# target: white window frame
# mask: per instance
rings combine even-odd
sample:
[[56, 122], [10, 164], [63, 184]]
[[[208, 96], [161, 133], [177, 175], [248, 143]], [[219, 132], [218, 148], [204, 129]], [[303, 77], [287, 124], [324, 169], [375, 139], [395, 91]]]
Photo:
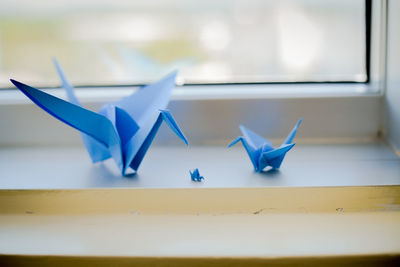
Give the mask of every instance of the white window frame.
[[[308, 143], [339, 143], [372, 141], [380, 137], [383, 130], [381, 104], [385, 86], [387, 7], [387, 1], [374, 1], [372, 2], [371, 41], [371, 60], [370, 83], [326, 83], [304, 84], [300, 83], [288, 84], [214, 85], [205, 85], [179, 86], [174, 90], [169, 107], [188, 136], [192, 145], [213, 144], [226, 145], [227, 141], [238, 134], [238, 124], [245, 124], [256, 128], [259, 132], [275, 141], [283, 138], [287, 133], [289, 127], [300, 117], [304, 117], [304, 126], [296, 139]], [[1, 90], [0, 95], [0, 126], [2, 130], [0, 146], [51, 145], [80, 144], [79, 137], [74, 130], [59, 124], [56, 120], [51, 120], [22, 94], [16, 90]], [[76, 92], [83, 105], [95, 110], [105, 103], [127, 95], [137, 88], [78, 88]], [[174, 143], [174, 138], [162, 129], [157, 140], [158, 145]], [[47, 91], [57, 96], [64, 97], [63, 89], [47, 89]], [[259, 108], [258, 113], [264, 113], [265, 117], [255, 114], [254, 105]], [[224, 121], [224, 129], [220, 128], [220, 121]], [[28, 126], [31, 134], [25, 134]], [[216, 112], [210, 117], [210, 111]], [[43, 131], [43, 129], [53, 129], [50, 131]], [[229, 112], [228, 118], [224, 112]], [[185, 113], [179, 112], [184, 108]]]

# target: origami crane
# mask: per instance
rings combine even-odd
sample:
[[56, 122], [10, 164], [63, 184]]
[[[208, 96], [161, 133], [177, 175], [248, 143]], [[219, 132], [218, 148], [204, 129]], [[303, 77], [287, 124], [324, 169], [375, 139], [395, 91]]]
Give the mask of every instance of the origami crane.
[[175, 84], [176, 72], [172, 73], [159, 81], [150, 85], [142, 87], [139, 91], [112, 103], [104, 105], [98, 113], [83, 108], [74, 93], [74, 89], [67, 80], [58, 62], [54, 60], [59, 75], [62, 82], [62, 86], [66, 91], [70, 103], [22, 83], [11, 79], [12, 83], [37, 105], [51, 115], [81, 132], [83, 142], [93, 162], [103, 161], [112, 157], [123, 175], [127, 173], [129, 167], [136, 172], [152, 142], [163, 120], [179, 138], [188, 146], [188, 142], [169, 111], [165, 110], [168, 104], [170, 96]]
[[252, 131], [241, 125], [240, 129], [243, 135], [234, 140], [228, 147], [231, 147], [240, 141], [241, 141], [249, 156], [256, 172], [261, 172], [268, 166], [272, 167], [272, 169], [276, 169], [280, 168], [282, 162], [286, 154], [296, 143], [292, 143], [298, 128], [302, 121], [301, 117], [296, 125], [289, 134], [286, 139], [280, 147], [276, 149], [274, 149], [273, 145], [266, 139], [260, 136]]
[[196, 168], [193, 172], [189, 171], [191, 176], [192, 181], [200, 182], [200, 181], [204, 179], [204, 177], [200, 175], [198, 168]]

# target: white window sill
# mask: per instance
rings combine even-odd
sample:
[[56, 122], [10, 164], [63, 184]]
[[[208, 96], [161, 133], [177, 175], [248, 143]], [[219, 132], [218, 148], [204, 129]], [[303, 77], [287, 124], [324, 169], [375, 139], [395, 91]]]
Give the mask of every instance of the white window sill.
[[[195, 146], [191, 147], [179, 146], [162, 147], [158, 146], [152, 146], [141, 165], [138, 174], [128, 177], [122, 177], [111, 159], [103, 163], [92, 164], [83, 146], [71, 147], [35, 147], [5, 148], [0, 149], [0, 189], [75, 189], [121, 187], [128, 188], [223, 188], [262, 187], [277, 186], [281, 187], [328, 186], [359, 186], [382, 185], [400, 185], [400, 159], [389, 147], [382, 143], [367, 143], [365, 144], [297, 145], [287, 154], [280, 170], [261, 173], [255, 173], [245, 150], [241, 147], [228, 148], [220, 146], [209, 147]], [[194, 182], [190, 180], [189, 170], [199, 167], [200, 173], [206, 179], [202, 182]]]
[[[400, 159], [385, 145], [381, 143], [339, 145], [298, 145], [288, 153], [280, 171], [260, 174], [254, 172], [243, 148], [207, 147], [151, 147], [136, 176], [121, 177], [112, 161], [92, 165], [83, 147], [18, 147], [0, 149], [0, 254], [20, 256], [2, 259], [12, 263], [36, 261], [40, 264], [68, 260], [59, 256], [73, 257], [81, 263], [101, 255], [103, 264], [125, 262], [136, 263], [157, 262], [162, 265], [214, 260], [223, 264], [228, 258], [232, 261], [275, 263], [281, 261], [296, 264], [318, 258], [323, 263], [330, 262], [331, 257], [344, 262], [368, 262], [375, 257], [378, 263], [391, 261], [390, 255], [400, 255], [399, 227], [400, 219]], [[188, 170], [197, 167], [206, 179], [198, 184], [190, 180]]]

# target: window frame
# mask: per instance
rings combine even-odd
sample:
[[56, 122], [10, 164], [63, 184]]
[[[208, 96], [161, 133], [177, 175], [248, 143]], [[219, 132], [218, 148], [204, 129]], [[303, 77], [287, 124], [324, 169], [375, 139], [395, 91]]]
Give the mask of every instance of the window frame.
[[[224, 145], [227, 140], [238, 134], [238, 124], [255, 125], [253, 113], [240, 114], [240, 110], [251, 110], [254, 105], [273, 107], [279, 105], [279, 108], [273, 109], [266, 108], [265, 112], [275, 112], [275, 115], [261, 122], [264, 126], [257, 126], [261, 134], [269, 137], [273, 140], [279, 140], [285, 136], [287, 131], [285, 125], [290, 125], [303, 115], [307, 129], [299, 132], [298, 138], [311, 142], [341, 142], [375, 140], [383, 133], [380, 108], [385, 87], [386, 59], [387, 11], [387, 1], [367, 1], [371, 3], [370, 52], [370, 72], [369, 81], [364, 83], [348, 83], [344, 82], [334, 83], [325, 82], [303, 83], [282, 83], [195, 85], [185, 84], [177, 87], [173, 92], [169, 108], [177, 116], [178, 122], [182, 121], [183, 130], [196, 128], [196, 122], [205, 119], [206, 110], [219, 110], [225, 106], [232, 112], [229, 119], [222, 116], [216, 116], [215, 120], [226, 122], [224, 131], [218, 131], [213, 123], [204, 125], [202, 132], [206, 137], [195, 134], [191, 141], [192, 144], [217, 144]], [[81, 144], [74, 130], [64, 126], [60, 127], [55, 120], [50, 120], [46, 115], [39, 112], [32, 102], [17, 90], [0, 90], [0, 128], [6, 129], [0, 139], [0, 146], [19, 145], [36, 145]], [[138, 89], [138, 86], [113, 86], [113, 90], [107, 90], [107, 87], [88, 87], [76, 86], [76, 92], [78, 97], [86, 107], [96, 110], [104, 103], [115, 100], [129, 94]], [[327, 114], [325, 119], [333, 123], [325, 125], [326, 129], [313, 135], [312, 129], [320, 129], [321, 114]], [[44, 90], [60, 97], [65, 97], [64, 91], [57, 88], [49, 88]], [[187, 114], [194, 114], [194, 118], [189, 119], [179, 115], [181, 108], [185, 107]], [[24, 132], [27, 124], [32, 126], [31, 136], [14, 133]], [[167, 133], [161, 132], [161, 138], [166, 144], [175, 143], [167, 137]], [[44, 132], [42, 128], [55, 129], [53, 133]], [[277, 116], [286, 123], [277, 123]], [[336, 106], [341, 109], [331, 113]], [[26, 119], [26, 113], [31, 116]], [[343, 130], [338, 133], [339, 128]], [[161, 140], [159, 144], [164, 144]]]
[[[379, 61], [382, 53], [381, 48], [382, 44], [375, 44], [374, 42], [378, 36], [383, 37], [382, 32], [387, 30], [382, 25], [386, 17], [386, 1], [372, 0], [365, 0], [365, 69], [366, 77], [365, 81], [345, 80], [334, 80], [284, 81], [270, 81], [228, 82], [215, 82], [183, 83], [184, 87], [189, 89], [194, 86], [231, 86], [241, 85], [245, 86], [250, 85], [257, 85], [306, 84], [343, 84], [347, 85], [352, 84], [370, 84], [370, 83], [380, 79], [381, 73], [374, 66], [377, 60]], [[94, 85], [90, 84], [74, 84], [75, 89], [87, 89], [92, 88], [93, 90], [105, 88], [134, 88], [146, 85], [142, 83], [132, 83], [130, 84], [98, 84]], [[59, 88], [59, 85], [44, 84], [40, 89], [52, 89]], [[9, 87], [0, 89], [16, 89], [11, 84]], [[380, 55], [374, 55], [378, 53]]]

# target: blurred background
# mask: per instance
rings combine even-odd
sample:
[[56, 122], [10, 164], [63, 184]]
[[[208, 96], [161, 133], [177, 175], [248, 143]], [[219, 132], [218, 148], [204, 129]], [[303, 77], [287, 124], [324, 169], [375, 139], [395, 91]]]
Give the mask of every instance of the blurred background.
[[110, 85], [139, 84], [153, 81], [175, 69], [179, 69], [181, 82], [188, 83], [290, 82], [303, 81], [347, 81], [364, 82], [367, 78], [366, 70], [365, 0], [301, 0], [289, 1], [253, 0], [163, 0], [133, 0], [129, 1], [117, 0], [61, 0], [57, 1], [35, 0], [1, 0], [0, 11], [0, 88], [11, 87], [9, 77], [37, 86], [57, 86], [59, 82], [51, 57], [57, 57], [73, 85]]

